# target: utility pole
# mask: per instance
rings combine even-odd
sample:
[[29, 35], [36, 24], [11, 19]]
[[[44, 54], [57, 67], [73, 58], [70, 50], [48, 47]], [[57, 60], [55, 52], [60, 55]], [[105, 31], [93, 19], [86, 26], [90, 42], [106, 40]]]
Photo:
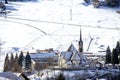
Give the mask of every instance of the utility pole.
[[72, 7], [70, 10], [70, 21], [72, 21]]
[[73, 4], [73, 0], [71, 0], [71, 4], [70, 13], [70, 19], [72, 22], [72, 10]]
[[87, 51], [88, 51], [92, 42], [94, 38], [92, 38], [90, 34], [89, 32], [90, 41], [88, 45]]

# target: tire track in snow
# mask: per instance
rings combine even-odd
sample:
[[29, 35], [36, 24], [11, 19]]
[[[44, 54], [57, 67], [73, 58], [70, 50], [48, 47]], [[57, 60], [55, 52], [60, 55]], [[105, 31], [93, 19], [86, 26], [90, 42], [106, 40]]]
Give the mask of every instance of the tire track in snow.
[[[106, 17], [101, 20], [98, 21], [101, 23], [102, 23], [108, 20], [114, 21], [111, 23], [115, 23], [117, 25], [115, 26], [114, 27], [115, 28], [119, 28], [120, 23], [119, 25], [120, 19], [120, 18], [117, 17], [120, 17], [120, 16], [112, 14], [115, 13], [117, 14], [115, 9], [115, 12], [114, 9], [111, 13], [109, 7], [108, 10], [107, 8], [104, 12], [102, 9], [102, 13], [100, 13], [101, 18], [103, 15], [104, 17]], [[106, 13], [110, 13], [109, 15], [106, 15]], [[98, 14], [98, 13], [99, 12], [95, 13]], [[112, 28], [113, 26], [110, 27]], [[116, 23], [117, 22], [119, 23]], [[108, 24], [109, 24], [109, 23], [108, 22]], [[101, 15], [102, 15], [102, 16], [101, 16]]]
[[29, 24], [20, 22], [8, 20], [6, 18], [4, 19], [0, 19], [0, 20], [9, 22], [16, 23], [28, 26], [29, 27], [33, 28], [41, 32], [46, 35], [48, 34], [44, 31], [34, 26], [30, 25]]
[[[25, 23], [13, 21], [5, 19], [0, 19], [1, 20], [3, 21], [15, 23], [25, 25], [32, 28], [36, 29], [43, 33], [45, 35], [47, 35], [47, 33], [40, 29], [31, 25]], [[35, 42], [39, 39], [41, 39], [39, 37], [41, 36], [38, 37], [29, 42], [25, 47], [26, 48], [31, 47], [32, 44], [33, 46], [34, 42]]]
[[[81, 27], [85, 27], [94, 28], [105, 29], [116, 30], [120, 30], [120, 28], [116, 27], [118, 28], [109, 27], [95, 26], [86, 25], [76, 24], [68, 23], [56, 22], [46, 21], [38, 20], [26, 19], [13, 17], [8, 17], [8, 16], [5, 18], [18, 20], [26, 21], [37, 22], [46, 23], [59, 24], [72, 26]], [[47, 33], [36, 27], [32, 26], [31, 25], [19, 22], [16, 23], [20, 23], [28, 26], [36, 29], [39, 30], [46, 35], [47, 35]]]

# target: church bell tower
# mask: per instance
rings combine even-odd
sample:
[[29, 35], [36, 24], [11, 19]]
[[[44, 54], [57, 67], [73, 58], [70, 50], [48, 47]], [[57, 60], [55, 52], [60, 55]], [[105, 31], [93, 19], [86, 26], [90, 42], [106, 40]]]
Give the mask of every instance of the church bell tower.
[[80, 29], [80, 35], [79, 46], [78, 50], [79, 52], [83, 52], [83, 43], [82, 39], [81, 28]]

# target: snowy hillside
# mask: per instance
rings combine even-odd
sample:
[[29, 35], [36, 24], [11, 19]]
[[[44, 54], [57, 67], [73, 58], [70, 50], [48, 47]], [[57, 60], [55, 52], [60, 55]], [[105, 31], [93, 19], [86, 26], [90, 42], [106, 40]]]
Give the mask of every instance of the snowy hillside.
[[23, 49], [21, 50], [27, 49], [31, 49], [32, 47], [36, 49], [54, 48], [55, 49], [62, 50], [66, 50], [71, 43], [73, 43], [77, 44], [77, 43], [79, 39], [79, 36], [80, 26], [82, 30], [82, 36], [84, 44], [84, 51], [86, 51], [90, 40], [90, 38], [94, 38], [91, 45], [89, 51], [97, 53], [98, 51], [105, 50], [108, 45], [110, 45], [111, 50], [115, 46], [117, 41], [120, 40], [120, 14], [116, 13], [116, 10], [120, 9], [118, 8], [109, 8], [105, 6], [101, 6], [100, 8], [95, 8], [94, 9], [92, 5], [88, 5], [82, 0], [38, 0], [40, 1], [22, 2], [9, 2], [9, 4], [6, 4], [7, 8], [8, 9], [6, 10], [11, 12], [6, 15], [6, 18], [4, 14], [0, 14], [0, 35], [1, 45], [2, 51], [10, 50], [14, 50]]
[[[0, 30], [1, 40], [5, 42], [3, 46], [4, 47], [31, 47], [39, 48], [39, 49], [43, 48], [48, 48], [52, 47], [56, 49], [65, 47], [69, 45], [70, 43], [76, 41], [74, 40], [79, 40], [79, 30], [80, 26], [82, 28], [82, 32], [84, 43], [85, 51], [91, 38], [89, 37], [94, 38], [91, 47], [94, 47], [95, 43], [99, 43], [97, 44], [102, 45], [114, 47], [117, 40], [118, 42], [119, 38], [120, 33], [118, 29], [120, 25], [120, 14], [116, 13], [117, 8], [111, 8], [105, 7], [95, 8], [94, 9], [92, 5], [87, 5], [81, 0], [41, 0], [37, 2], [12, 2], [7, 5], [7, 9], [11, 11], [12, 12], [7, 15], [8, 18], [4, 18], [0, 17], [1, 20], [0, 25], [1, 25]], [[70, 9], [72, 9], [72, 17], [70, 15]], [[104, 27], [102, 28], [95, 28], [97, 27]], [[30, 44], [29, 44], [32, 40], [34, 41]], [[71, 22], [70, 18], [73, 18]], [[39, 30], [37, 29], [35, 28], [39, 28]], [[42, 30], [43, 32], [40, 31]]]

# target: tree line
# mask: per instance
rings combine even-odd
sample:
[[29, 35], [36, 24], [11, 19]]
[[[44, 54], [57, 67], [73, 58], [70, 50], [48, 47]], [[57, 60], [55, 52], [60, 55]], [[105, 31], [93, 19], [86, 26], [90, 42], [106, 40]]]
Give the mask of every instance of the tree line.
[[5, 58], [3, 70], [5, 73], [6, 71], [19, 72], [23, 72], [23, 70], [31, 70], [32, 66], [31, 68], [32, 65], [30, 64], [32, 64], [30, 54], [29, 56], [29, 52], [27, 52], [26, 56], [24, 56], [22, 50], [19, 55], [19, 58], [17, 52], [15, 56], [15, 58], [12, 52], [10, 58], [7, 53]]
[[109, 64], [113, 64], [111, 65], [115, 66], [115, 64], [119, 64], [120, 62], [120, 42], [118, 40], [115, 48], [112, 49], [114, 50], [111, 51], [109, 46], [107, 47], [106, 54], [106, 62], [104, 63]]
[[[9, 1], [15, 1], [13, 2], [22, 1], [26, 1], [24, 0], [5, 0], [5, 4], [8, 4]], [[30, 1], [32, 0], [27, 0]]]

